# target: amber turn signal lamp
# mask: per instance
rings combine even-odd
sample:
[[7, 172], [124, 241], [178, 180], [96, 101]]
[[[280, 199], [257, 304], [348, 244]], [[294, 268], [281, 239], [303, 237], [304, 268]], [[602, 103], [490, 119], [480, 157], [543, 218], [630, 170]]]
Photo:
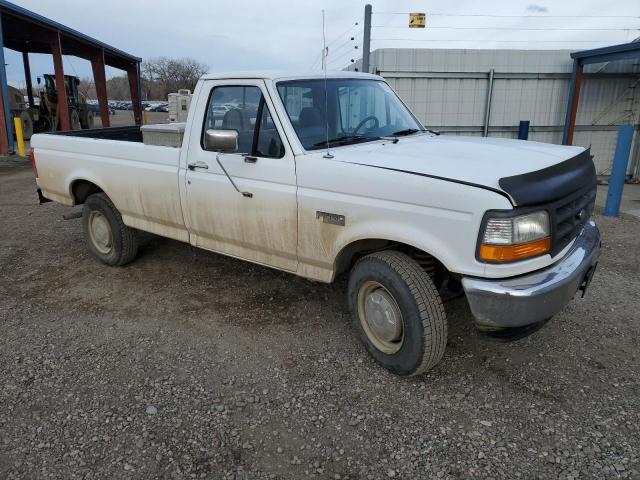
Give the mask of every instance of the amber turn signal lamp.
[[480, 244], [479, 256], [481, 260], [496, 262], [507, 262], [519, 260], [547, 253], [550, 249], [551, 245], [551, 238], [547, 237], [542, 239], [530, 242], [512, 245], [500, 245]]

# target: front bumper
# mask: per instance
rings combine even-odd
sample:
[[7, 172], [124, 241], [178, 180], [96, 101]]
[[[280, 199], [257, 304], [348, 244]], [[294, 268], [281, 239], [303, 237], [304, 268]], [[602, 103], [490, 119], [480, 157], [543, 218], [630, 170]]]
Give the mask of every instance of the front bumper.
[[600, 232], [593, 221], [588, 221], [570, 249], [561, 260], [546, 268], [521, 276], [504, 279], [486, 279], [466, 277], [461, 280], [473, 315], [480, 326], [491, 329], [522, 327], [544, 321], [556, 314], [570, 301], [578, 290], [586, 288], [591, 278], [600, 254], [601, 244]]

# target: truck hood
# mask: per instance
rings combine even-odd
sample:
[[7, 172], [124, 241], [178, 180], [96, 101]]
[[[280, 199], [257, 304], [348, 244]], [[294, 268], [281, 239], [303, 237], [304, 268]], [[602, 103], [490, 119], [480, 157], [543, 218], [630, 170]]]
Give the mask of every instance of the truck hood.
[[[586, 149], [581, 147], [563, 146], [536, 142], [507, 139], [436, 135], [425, 135], [400, 137], [396, 144], [390, 141], [365, 143], [333, 150], [334, 160], [438, 178], [481, 187], [499, 192], [508, 196], [514, 205], [532, 204], [553, 200], [578, 189], [593, 177], [595, 182], [595, 169]], [[532, 195], [533, 184], [539, 184], [543, 191]], [[523, 198], [521, 190], [527, 183], [529, 191]]]

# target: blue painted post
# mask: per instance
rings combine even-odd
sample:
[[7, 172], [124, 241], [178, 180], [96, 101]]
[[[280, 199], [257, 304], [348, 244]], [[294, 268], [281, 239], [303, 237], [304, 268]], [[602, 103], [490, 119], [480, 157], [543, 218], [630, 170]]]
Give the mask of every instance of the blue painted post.
[[[13, 119], [10, 112], [9, 102], [8, 85], [5, 66], [4, 47], [4, 40], [2, 26], [2, 15], [0, 12], [0, 91], [3, 98], [4, 114], [6, 125], [6, 133], [8, 142], [8, 148], [10, 152], [14, 152], [13, 125]], [[5, 132], [0, 132], [3, 136]]]
[[616, 148], [610, 177], [604, 214], [606, 216], [618, 216], [624, 185], [630, 153], [634, 129], [633, 125], [621, 125], [618, 130], [618, 135]]
[[526, 120], [521, 120], [519, 124], [519, 128], [518, 137], [519, 140], [528, 140], [530, 121]]

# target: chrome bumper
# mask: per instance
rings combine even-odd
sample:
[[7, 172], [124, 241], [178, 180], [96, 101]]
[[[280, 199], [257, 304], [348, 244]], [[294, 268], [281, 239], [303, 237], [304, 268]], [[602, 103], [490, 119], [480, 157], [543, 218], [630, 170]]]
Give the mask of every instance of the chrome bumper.
[[549, 267], [524, 275], [503, 279], [485, 279], [466, 277], [461, 280], [473, 315], [480, 326], [491, 328], [502, 328], [521, 327], [543, 321], [558, 313], [573, 297], [578, 290], [586, 288], [590, 279], [600, 254], [601, 243], [600, 232], [593, 221], [589, 221], [564, 257]]

